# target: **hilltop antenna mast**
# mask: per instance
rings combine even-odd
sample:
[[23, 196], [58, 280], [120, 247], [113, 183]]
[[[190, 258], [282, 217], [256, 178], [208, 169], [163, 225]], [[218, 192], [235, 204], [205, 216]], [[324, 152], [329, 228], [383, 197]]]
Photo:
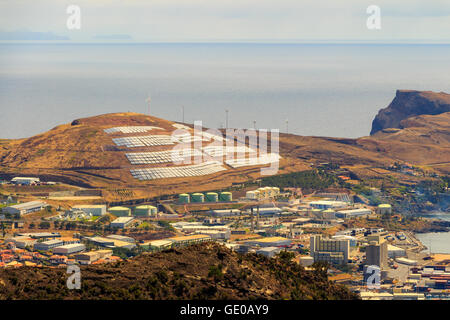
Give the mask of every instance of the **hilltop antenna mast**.
[[228, 118], [229, 110], [227, 109], [225, 110], [226, 114], [226, 129], [228, 129]]
[[185, 123], [185, 119], [184, 106], [182, 106], [182, 122]]
[[148, 97], [145, 101], [148, 103], [148, 111], [149, 115], [151, 115], [150, 108], [151, 98], [149, 94]]

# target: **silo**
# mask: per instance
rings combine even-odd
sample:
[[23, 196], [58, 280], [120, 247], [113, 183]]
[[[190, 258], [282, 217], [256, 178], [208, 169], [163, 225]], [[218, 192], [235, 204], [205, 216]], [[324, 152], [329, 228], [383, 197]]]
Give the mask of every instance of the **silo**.
[[134, 210], [134, 215], [137, 216], [152, 216], [156, 215], [156, 207], [149, 205], [143, 205], [141, 206], [137, 206]]
[[131, 216], [131, 209], [126, 207], [113, 207], [109, 209], [109, 211], [110, 213], [117, 217], [122, 217]]
[[180, 203], [188, 203], [190, 202], [190, 198], [189, 194], [187, 194], [183, 193], [185, 194], [180, 194], [179, 197], [179, 199], [178, 199]]
[[392, 212], [392, 206], [389, 204], [381, 204], [379, 205], [378, 206], [378, 210], [377, 210], [379, 214], [391, 214]]
[[200, 193], [195, 193], [191, 195], [191, 199], [192, 203], [200, 203], [204, 202], [204, 194]]
[[249, 199], [254, 199], [258, 198], [256, 196], [256, 192], [254, 191], [247, 191], [246, 194], [246, 198]]
[[268, 192], [266, 188], [262, 187], [263, 188], [258, 188], [257, 191], [259, 191], [260, 195], [260, 199], [264, 199], [268, 197]]
[[210, 192], [206, 193], [205, 201], [206, 200], [208, 202], [218, 202], [218, 194], [214, 192]]
[[227, 202], [231, 202], [232, 200], [232, 193], [230, 192], [224, 192], [220, 193], [220, 201]]

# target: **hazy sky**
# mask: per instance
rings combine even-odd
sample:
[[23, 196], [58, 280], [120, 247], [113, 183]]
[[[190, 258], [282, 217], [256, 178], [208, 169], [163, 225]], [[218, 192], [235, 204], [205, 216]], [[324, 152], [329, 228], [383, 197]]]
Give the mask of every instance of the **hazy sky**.
[[[326, 41], [354, 40], [379, 41], [411, 41], [450, 42], [450, 0], [444, 0], [360, 0], [69, 0], [0, 0], [0, 31], [20, 31], [50, 32], [63, 36], [67, 36], [76, 41], [86, 41], [105, 36], [118, 35], [129, 35], [136, 41]], [[66, 10], [69, 5], [78, 5], [81, 9], [81, 30], [67, 30], [66, 25], [67, 15]], [[366, 10], [369, 5], [378, 5], [381, 9], [381, 30], [368, 30], [366, 26], [367, 15]]]

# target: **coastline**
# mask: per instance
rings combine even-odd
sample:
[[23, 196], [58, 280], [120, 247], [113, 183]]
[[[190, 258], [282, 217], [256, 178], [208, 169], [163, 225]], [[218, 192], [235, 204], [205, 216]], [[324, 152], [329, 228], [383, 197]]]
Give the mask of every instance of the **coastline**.
[[433, 212], [428, 214], [424, 217], [431, 220], [433, 224], [437, 224], [438, 228], [432, 228], [427, 232], [423, 232], [422, 230], [418, 232], [414, 231], [414, 238], [421, 243], [424, 248], [422, 251], [423, 252], [428, 249], [431, 254], [450, 254], [450, 215], [444, 212]]

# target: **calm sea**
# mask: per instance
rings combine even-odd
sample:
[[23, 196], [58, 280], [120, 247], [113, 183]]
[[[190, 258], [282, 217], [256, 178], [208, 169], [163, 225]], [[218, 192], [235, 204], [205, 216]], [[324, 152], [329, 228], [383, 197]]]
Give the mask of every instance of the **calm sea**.
[[349, 137], [365, 136], [369, 133], [372, 119], [380, 108], [386, 107], [393, 98], [397, 89], [412, 89], [450, 92], [450, 45], [368, 45], [249, 44], [0, 44], [0, 138], [13, 138], [28, 137], [74, 119], [104, 113], [130, 111], [147, 113], [146, 97], [151, 94], [151, 114], [172, 120], [182, 121], [181, 109], [184, 105], [186, 123], [201, 119], [207, 127], [222, 127], [225, 123], [225, 109], [229, 109], [229, 126], [245, 128], [253, 127], [253, 120], [258, 128], [279, 128], [282, 132], [286, 131], [286, 118], [288, 122], [289, 132], [304, 135], [315, 135]]
[[[427, 246], [428, 250], [427, 251], [431, 249], [431, 253], [450, 253], [450, 231], [445, 233], [428, 233], [416, 234], [417, 239], [419, 239], [423, 244]], [[440, 213], [434, 213], [436, 214], [427, 215], [427, 217], [433, 218], [437, 218], [446, 221], [450, 221], [450, 214]]]

